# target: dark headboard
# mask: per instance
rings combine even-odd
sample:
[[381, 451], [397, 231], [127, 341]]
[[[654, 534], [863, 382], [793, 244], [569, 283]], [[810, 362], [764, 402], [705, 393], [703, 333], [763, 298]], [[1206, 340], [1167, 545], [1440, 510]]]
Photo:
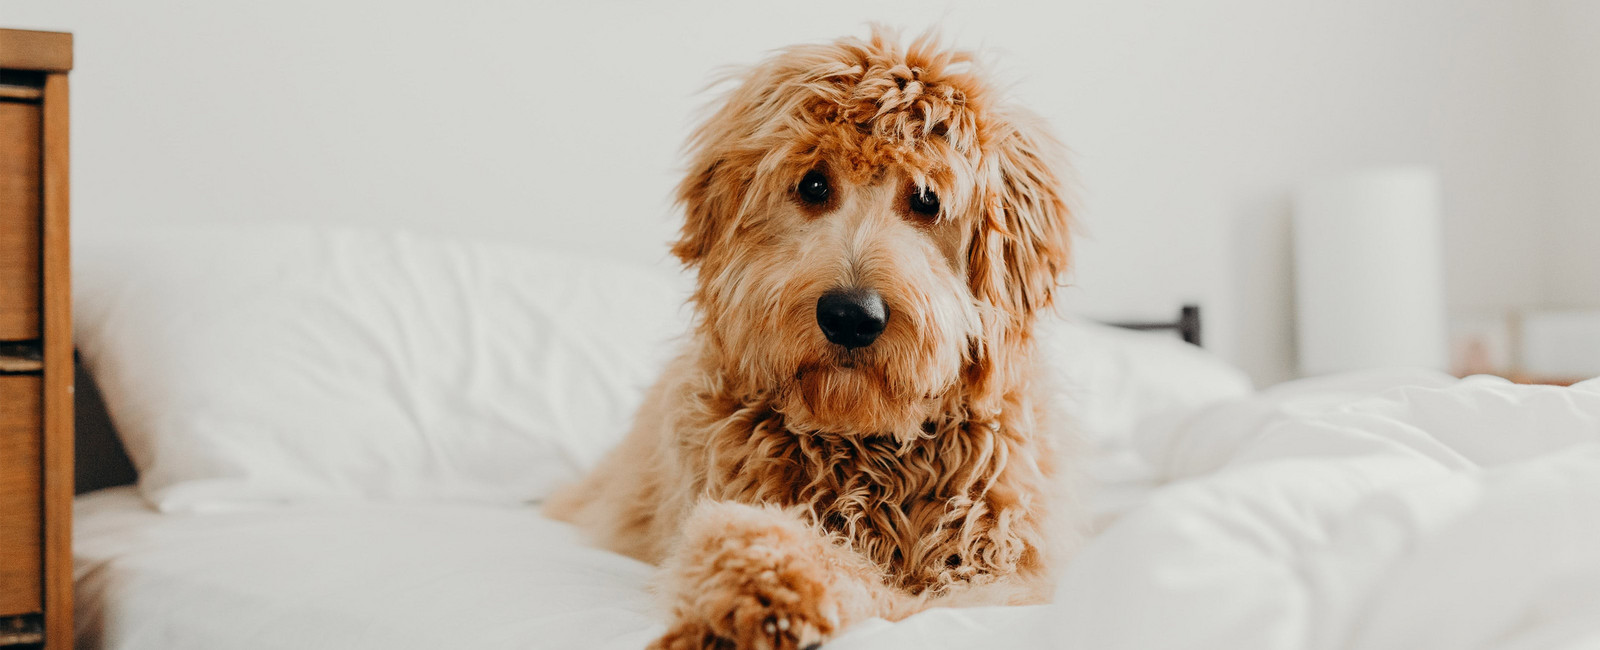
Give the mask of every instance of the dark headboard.
[[[76, 494], [114, 486], [130, 484], [136, 480], [137, 474], [117, 436], [99, 390], [92, 378], [79, 364], [76, 369], [75, 415], [76, 435]], [[1138, 330], [1173, 330], [1185, 341], [1195, 345], [1201, 345], [1200, 307], [1196, 305], [1184, 305], [1175, 321], [1164, 322], [1150, 321], [1108, 323], [1115, 326]]]
[[92, 377], [80, 364], [75, 364], [75, 493], [79, 494], [107, 487], [130, 484], [136, 480], [137, 475], [116, 433], [99, 390]]

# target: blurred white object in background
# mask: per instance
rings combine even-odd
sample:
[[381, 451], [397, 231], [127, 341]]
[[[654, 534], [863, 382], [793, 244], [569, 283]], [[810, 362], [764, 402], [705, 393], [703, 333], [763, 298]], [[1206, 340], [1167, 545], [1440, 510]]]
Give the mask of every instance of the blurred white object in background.
[[1368, 170], [1306, 182], [1296, 189], [1293, 197], [1298, 345], [1301, 373], [1308, 375], [1386, 366], [1412, 366], [1443, 370], [1446, 365], [1446, 334], [1441, 263], [1439, 181], [1437, 172], [1427, 167], [1399, 167]]
[[1549, 310], [1524, 312], [1521, 318], [1521, 363], [1523, 371], [1539, 376], [1578, 379], [1600, 376], [1600, 310]]
[[1517, 372], [1516, 358], [1519, 353], [1516, 335], [1517, 329], [1512, 315], [1502, 312], [1452, 314], [1449, 320], [1450, 340], [1450, 373], [1459, 376], [1482, 374], [1507, 375]]

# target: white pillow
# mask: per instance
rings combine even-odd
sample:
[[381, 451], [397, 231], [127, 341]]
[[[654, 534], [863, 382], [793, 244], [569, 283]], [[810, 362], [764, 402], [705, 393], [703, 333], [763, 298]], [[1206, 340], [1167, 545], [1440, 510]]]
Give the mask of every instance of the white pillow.
[[690, 318], [683, 281], [665, 272], [508, 245], [453, 243], [419, 236], [291, 226], [162, 229], [79, 239], [75, 256], [77, 343], [101, 389], [149, 500], [164, 511], [201, 510], [310, 499], [353, 498], [465, 499], [516, 502], [541, 499], [554, 484], [572, 479], [623, 435], [644, 390], [661, 369]]
[[[75, 259], [77, 341], [139, 474], [145, 497], [165, 511], [221, 509], [256, 504], [343, 498], [462, 499], [517, 502], [540, 499], [555, 485], [574, 479], [625, 433], [634, 411], [689, 324], [686, 278], [661, 271], [516, 246], [461, 243], [409, 235], [295, 226], [175, 228], [79, 237]], [[1243, 373], [1170, 335], [1139, 333], [1086, 323], [1046, 319], [1039, 327], [1040, 350], [1051, 364], [1058, 406], [1073, 415], [1092, 443], [1121, 446], [1136, 424], [1152, 415], [1251, 392]]]
[[1049, 364], [1059, 409], [1072, 416], [1086, 442], [1102, 449], [1129, 447], [1135, 428], [1151, 417], [1197, 408], [1221, 400], [1253, 394], [1253, 386], [1247, 374], [1202, 348], [1186, 343], [1170, 332], [1141, 332], [1081, 321], [1044, 318], [1036, 328], [1039, 350]]

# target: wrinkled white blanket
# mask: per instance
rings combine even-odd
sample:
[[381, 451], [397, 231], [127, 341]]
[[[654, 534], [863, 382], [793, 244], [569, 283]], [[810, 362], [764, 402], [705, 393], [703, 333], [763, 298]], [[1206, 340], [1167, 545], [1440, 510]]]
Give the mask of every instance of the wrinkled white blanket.
[[[1484, 377], [1458, 381], [1428, 372], [1387, 372], [1298, 382], [1144, 425], [1116, 466], [1146, 468], [1096, 504], [1104, 526], [1066, 569], [1053, 605], [933, 610], [900, 622], [869, 621], [828, 645], [829, 650], [893, 648], [1054, 647], [1110, 649], [1203, 648], [1573, 648], [1600, 645], [1600, 379], [1571, 388], [1517, 386]], [[560, 526], [512, 508], [364, 506], [177, 518], [153, 514], [126, 490], [79, 500], [79, 628], [86, 646], [118, 648], [424, 647], [529, 648], [637, 647], [662, 629], [643, 591], [647, 567], [585, 548]]]
[[1070, 648], [1515, 648], [1592, 647], [1600, 642], [1600, 379], [1569, 388], [1519, 386], [1486, 377], [1457, 381], [1433, 374], [1388, 372], [1298, 382], [1141, 431], [1138, 445], [1165, 485], [1098, 537], [1075, 559], [1041, 624]]

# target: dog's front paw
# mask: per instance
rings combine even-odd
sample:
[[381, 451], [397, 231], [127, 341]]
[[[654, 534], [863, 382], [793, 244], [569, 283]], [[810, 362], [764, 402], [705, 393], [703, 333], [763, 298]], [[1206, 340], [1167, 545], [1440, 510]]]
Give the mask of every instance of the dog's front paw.
[[804, 528], [785, 521], [779, 513], [743, 505], [714, 512], [711, 525], [688, 538], [668, 573], [669, 587], [676, 594], [673, 606], [674, 620], [667, 633], [651, 647], [669, 649], [805, 650], [818, 647], [841, 627], [840, 607], [832, 591], [838, 569], [828, 562], [826, 543]]
[[821, 648], [824, 634], [806, 623], [796, 624], [787, 618], [768, 618], [763, 623], [759, 632], [747, 629], [714, 629], [705, 622], [693, 621], [679, 621], [672, 626], [665, 635], [651, 645], [650, 650], [743, 650], [747, 648], [778, 650], [817, 650]]
[[662, 650], [812, 650], [820, 647], [822, 643], [837, 627], [837, 613], [828, 610], [827, 602], [801, 597], [797, 590], [782, 584], [777, 577], [782, 571], [770, 570], [754, 576], [754, 582], [742, 586], [725, 585], [707, 593], [690, 608], [677, 612], [675, 621], [664, 636], [650, 647]]

